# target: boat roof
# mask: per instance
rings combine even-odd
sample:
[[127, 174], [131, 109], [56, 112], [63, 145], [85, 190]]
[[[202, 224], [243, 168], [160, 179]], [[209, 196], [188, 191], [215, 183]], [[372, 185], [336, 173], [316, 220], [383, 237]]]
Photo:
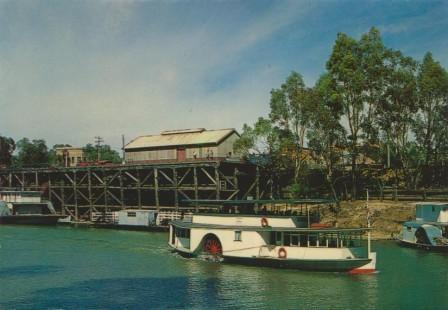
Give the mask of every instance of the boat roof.
[[448, 202], [417, 202], [415, 203], [414, 204], [414, 205], [419, 206], [447, 206], [448, 204]]
[[357, 228], [308, 228], [286, 227], [274, 227], [266, 226], [268, 227], [254, 226], [230, 225], [207, 224], [187, 222], [180, 220], [174, 220], [170, 223], [177, 227], [190, 229], [193, 228], [212, 228], [232, 230], [251, 231], [265, 231], [296, 232], [314, 232], [337, 233], [347, 233], [362, 232], [372, 230], [372, 228], [363, 227]]
[[316, 204], [332, 204], [338, 201], [331, 199], [265, 199], [243, 200], [219, 200], [205, 199], [193, 200], [187, 199], [182, 201], [183, 203], [188, 204], [198, 204], [210, 206], [236, 205], [242, 205], [265, 204], [307, 204], [311, 205]]
[[443, 226], [448, 226], [448, 222], [439, 222], [421, 221], [410, 221], [403, 223], [403, 225], [408, 226], [415, 228], [417, 228], [421, 226], [427, 224], [425, 225]]
[[30, 191], [12, 190], [0, 190], [0, 194], [19, 194], [24, 195], [22, 194], [35, 195], [39, 195], [43, 194], [39, 191]]

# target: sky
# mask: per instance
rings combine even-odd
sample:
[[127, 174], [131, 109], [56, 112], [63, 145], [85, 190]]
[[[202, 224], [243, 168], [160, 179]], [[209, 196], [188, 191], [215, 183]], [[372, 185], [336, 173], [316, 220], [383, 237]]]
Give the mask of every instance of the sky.
[[420, 60], [428, 50], [444, 67], [448, 69], [448, 1], [266, 1], [262, 0], [246, 1], [231, 0], [213, 1], [133, 1], [71, 0], [57, 1], [0, 0], [0, 134], [18, 140], [24, 137], [46, 140], [48, 146], [61, 143], [79, 146], [94, 142], [94, 136], [100, 136], [117, 151], [121, 146], [121, 134], [128, 141], [140, 135], [156, 134], [164, 130], [191, 128], [235, 128], [240, 131], [244, 123], [253, 124], [258, 117], [268, 115], [271, 89], [280, 87], [291, 71], [298, 71], [310, 87], [325, 70], [325, 64], [331, 52], [337, 33], [342, 32], [358, 39], [373, 26], [379, 28], [385, 45]]

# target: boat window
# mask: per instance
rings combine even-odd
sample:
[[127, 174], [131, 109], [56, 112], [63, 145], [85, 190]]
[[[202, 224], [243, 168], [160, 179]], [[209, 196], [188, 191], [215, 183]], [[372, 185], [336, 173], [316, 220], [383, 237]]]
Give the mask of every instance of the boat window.
[[334, 234], [332, 234], [329, 238], [328, 247], [333, 248], [337, 248], [338, 246], [338, 236]]
[[188, 229], [177, 228], [176, 227], [175, 232], [176, 237], [181, 238], [185, 238], [189, 239], [190, 237], [190, 230]]
[[319, 237], [318, 242], [319, 240], [319, 242], [318, 246], [323, 247], [328, 247], [328, 240], [326, 235], [324, 234], [320, 234]]
[[407, 231], [412, 231], [412, 227], [410, 226], [405, 227], [407, 228]]
[[302, 234], [300, 235], [299, 236], [299, 246], [303, 247], [307, 247], [308, 246], [307, 241], [308, 238], [307, 235]]
[[292, 235], [291, 238], [291, 246], [299, 246], [299, 236], [297, 235]]
[[276, 245], [282, 245], [282, 233], [280, 232], [276, 232]]
[[275, 243], [275, 237], [276, 233], [275, 232], [271, 232], [270, 235], [270, 245], [274, 245]]
[[242, 232], [240, 231], [235, 231], [235, 234], [234, 241], [242, 241], [241, 235], [242, 237]]
[[316, 235], [309, 235], [308, 238], [308, 242], [310, 247], [316, 247], [317, 245], [317, 239], [318, 239]]
[[292, 234], [291, 233], [285, 232], [284, 235], [284, 240], [283, 245], [286, 246], [290, 246], [291, 244], [291, 237], [294, 237], [290, 235]]
[[136, 212], [127, 212], [127, 216], [130, 217], [136, 217]]

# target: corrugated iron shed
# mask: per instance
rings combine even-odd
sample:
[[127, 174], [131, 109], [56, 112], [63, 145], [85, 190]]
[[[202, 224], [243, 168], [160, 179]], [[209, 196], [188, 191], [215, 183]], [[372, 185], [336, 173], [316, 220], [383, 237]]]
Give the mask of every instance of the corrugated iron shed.
[[206, 130], [202, 128], [198, 129], [190, 129], [171, 131], [165, 131], [158, 135], [152, 135], [140, 136], [134, 139], [125, 146], [125, 150], [144, 148], [152, 148], [176, 146], [199, 145], [218, 144], [233, 133], [239, 134], [232, 128], [227, 129], [211, 130]]

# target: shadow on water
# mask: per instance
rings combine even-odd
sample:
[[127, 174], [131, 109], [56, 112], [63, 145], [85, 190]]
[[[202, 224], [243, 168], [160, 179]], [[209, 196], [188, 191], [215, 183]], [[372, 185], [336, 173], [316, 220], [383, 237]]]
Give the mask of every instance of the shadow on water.
[[0, 308], [5, 307], [17, 309], [41, 309], [45, 308], [58, 309], [125, 309], [174, 308], [184, 308], [213, 306], [217, 302], [219, 302], [219, 296], [217, 296], [214, 281], [205, 279], [202, 284], [202, 290], [193, 292], [187, 289], [189, 280], [185, 277], [174, 277], [172, 278], [119, 278], [91, 280], [78, 282], [66, 287], [45, 289], [36, 291], [25, 299], [22, 299], [4, 304], [0, 300]]
[[32, 265], [30, 266], [19, 266], [3, 268], [0, 269], [0, 278], [3, 279], [9, 277], [19, 277], [21, 276], [26, 277], [39, 276], [48, 274], [58, 272], [63, 270], [63, 268], [59, 266], [45, 265]]

